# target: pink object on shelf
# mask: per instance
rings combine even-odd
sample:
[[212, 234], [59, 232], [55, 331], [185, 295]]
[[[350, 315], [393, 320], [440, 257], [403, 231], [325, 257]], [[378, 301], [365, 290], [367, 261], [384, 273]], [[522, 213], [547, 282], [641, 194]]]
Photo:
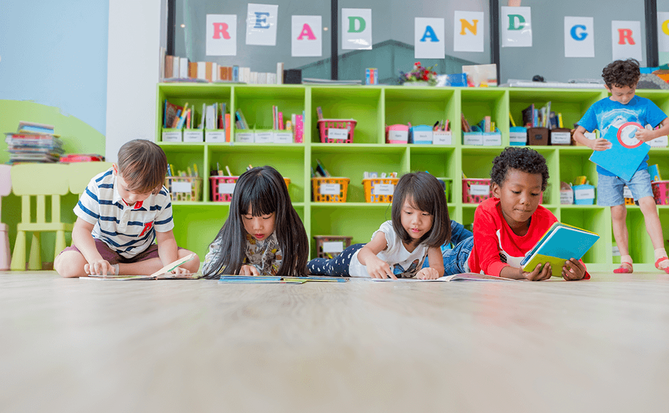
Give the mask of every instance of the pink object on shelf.
[[657, 204], [664, 205], [669, 205], [669, 181], [656, 181], [652, 183], [652, 187], [654, 198]]
[[[352, 143], [353, 141], [354, 131], [357, 121], [352, 119], [323, 119], [318, 121], [318, 127], [320, 134], [320, 139], [322, 143]], [[345, 139], [331, 139], [329, 129], [344, 130], [348, 131], [347, 138]]]
[[393, 124], [395, 125], [386, 126], [386, 142], [390, 144], [408, 144], [409, 126], [404, 124]]

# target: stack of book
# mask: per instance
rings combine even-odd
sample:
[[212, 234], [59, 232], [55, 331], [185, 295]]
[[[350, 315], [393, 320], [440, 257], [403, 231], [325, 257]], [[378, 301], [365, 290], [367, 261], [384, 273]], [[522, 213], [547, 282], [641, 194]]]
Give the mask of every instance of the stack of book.
[[54, 135], [54, 127], [50, 125], [46, 125], [24, 121], [20, 122], [16, 133], [5, 133], [6, 137], [5, 141], [8, 145], [8, 151], [10, 154], [9, 164], [29, 162], [44, 163], [51, 163], [58, 162], [60, 157], [63, 152], [62, 143], [58, 135]]
[[230, 66], [223, 66], [213, 62], [190, 62], [188, 58], [184, 58], [176, 56], [166, 55], [163, 70], [163, 78], [165, 82], [216, 82], [223, 83], [228, 82], [254, 84], [283, 84], [283, 63], [277, 63], [277, 69], [276, 73], [270, 72], [252, 72], [250, 67]]

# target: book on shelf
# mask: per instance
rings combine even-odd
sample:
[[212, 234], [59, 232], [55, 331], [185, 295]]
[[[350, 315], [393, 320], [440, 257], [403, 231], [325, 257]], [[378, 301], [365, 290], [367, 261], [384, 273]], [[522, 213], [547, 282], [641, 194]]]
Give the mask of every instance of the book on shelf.
[[54, 134], [54, 126], [50, 125], [24, 121], [20, 121], [16, 132], [26, 133], [49, 134]]
[[330, 79], [308, 78], [302, 78], [302, 84], [313, 84], [336, 85], [361, 85], [363, 81], [359, 80], [336, 80]]
[[572, 258], [580, 260], [585, 254], [595, 243], [600, 237], [598, 234], [579, 228], [558, 222], [555, 222], [530, 251], [526, 254], [525, 258], [521, 261], [521, 265], [524, 271], [531, 272], [541, 263], [542, 267], [547, 263], [551, 264], [552, 275], [557, 277], [561, 276], [563, 266], [566, 261]]
[[275, 77], [276, 79], [275, 83], [278, 84], [283, 84], [284, 63], [282, 62], [278, 62], [277, 65], [276, 73]]
[[526, 108], [522, 110], [522, 122], [523, 126], [528, 127], [534, 127], [535, 125], [535, 115], [534, 117], [535, 109], [534, 104], [532, 104]]
[[188, 58], [184, 57], [181, 57], [179, 61], [179, 77], [182, 78], [189, 78], [189, 62]]
[[249, 129], [249, 125], [246, 121], [242, 111], [241, 108], [236, 110], [236, 121], [238, 125], [237, 128], [240, 129]]
[[172, 78], [174, 77], [173, 68], [173, 62], [174, 56], [170, 55], [166, 55], [164, 64], [163, 68], [164, 72], [163, 74], [163, 78]]

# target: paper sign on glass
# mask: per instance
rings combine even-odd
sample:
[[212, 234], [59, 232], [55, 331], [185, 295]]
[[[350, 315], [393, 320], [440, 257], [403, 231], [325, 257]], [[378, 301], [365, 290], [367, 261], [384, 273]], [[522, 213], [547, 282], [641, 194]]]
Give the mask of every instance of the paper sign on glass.
[[643, 35], [641, 31], [640, 21], [614, 21], [611, 22], [612, 32], [612, 55], [613, 60], [633, 58], [641, 62], [642, 60], [642, 39]]
[[594, 151], [590, 158], [591, 161], [610, 172], [623, 179], [629, 181], [643, 161], [650, 150], [650, 146], [634, 137], [637, 130], [643, 128], [640, 124], [633, 122], [628, 122], [618, 127], [610, 126], [604, 138], [608, 140], [612, 144], [611, 148], [603, 151]]
[[531, 7], [505, 7], [501, 7], [500, 26], [502, 42], [502, 47], [532, 47], [531, 13]]
[[658, 40], [658, 52], [669, 52], [669, 12], [657, 12], [658, 20], [657, 24]]
[[444, 18], [415, 18], [414, 53], [416, 59], [445, 59], [445, 43]]
[[291, 56], [296, 57], [318, 57], [322, 56], [322, 16], [301, 16], [293, 15], [291, 19]]
[[236, 56], [237, 47], [237, 15], [211, 14], [206, 15], [206, 56]]
[[372, 9], [357, 9], [341, 8], [342, 20], [342, 25], [341, 29], [342, 35], [342, 49], [347, 50], [372, 50]]
[[484, 37], [485, 21], [483, 12], [455, 11], [453, 24], [454, 28], [454, 51], [469, 52], [484, 52]]
[[275, 46], [276, 42], [278, 5], [253, 4], [249, 2], [248, 7], [247, 16], [246, 45], [256, 45]]
[[565, 57], [595, 57], [594, 42], [594, 17], [576, 17], [564, 16], [564, 31]]

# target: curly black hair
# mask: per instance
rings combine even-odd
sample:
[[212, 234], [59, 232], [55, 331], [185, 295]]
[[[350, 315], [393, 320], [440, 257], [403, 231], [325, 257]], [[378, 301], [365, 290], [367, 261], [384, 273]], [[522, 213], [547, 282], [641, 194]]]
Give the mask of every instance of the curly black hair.
[[491, 183], [496, 183], [499, 187], [506, 180], [507, 170], [513, 169], [532, 174], [542, 174], [542, 191], [545, 191], [549, 177], [549, 173], [545, 158], [541, 154], [534, 150], [529, 148], [507, 147], [493, 161], [493, 166], [491, 172]]
[[616, 60], [606, 66], [602, 72], [602, 76], [608, 88], [614, 87], [623, 87], [627, 86], [631, 88], [636, 86], [639, 80], [640, 76], [639, 62], [635, 59], [631, 58], [626, 60]]

